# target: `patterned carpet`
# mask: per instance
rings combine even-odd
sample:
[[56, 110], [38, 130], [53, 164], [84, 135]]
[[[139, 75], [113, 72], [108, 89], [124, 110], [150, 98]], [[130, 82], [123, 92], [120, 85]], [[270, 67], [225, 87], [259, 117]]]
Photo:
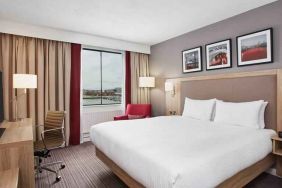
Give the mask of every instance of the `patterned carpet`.
[[[56, 150], [51, 153], [52, 157], [48, 158], [44, 162], [59, 160], [63, 160], [66, 164], [66, 168], [61, 171], [62, 180], [56, 184], [55, 179], [55, 175], [51, 173], [45, 171], [37, 176], [36, 177], [36, 187], [39, 188], [100, 188], [126, 188], [127, 186], [112, 173], [100, 160], [96, 158], [95, 153], [95, 149], [94, 145], [90, 142], [76, 146], [72, 146], [67, 148]], [[282, 188], [282, 179], [265, 173], [258, 177], [248, 185], [247, 184], [246, 188]]]
[[62, 177], [61, 181], [57, 183], [55, 181], [55, 174], [48, 172], [44, 171], [36, 176], [36, 187], [39, 188], [96, 188], [123, 188], [127, 186], [113, 174], [100, 160], [96, 158], [95, 153], [95, 148], [91, 141], [80, 145], [68, 147], [63, 149], [59, 149], [51, 152], [51, 157], [44, 159], [43, 163], [44, 162], [60, 160], [63, 160], [66, 166], [65, 169], [61, 170], [60, 174]]

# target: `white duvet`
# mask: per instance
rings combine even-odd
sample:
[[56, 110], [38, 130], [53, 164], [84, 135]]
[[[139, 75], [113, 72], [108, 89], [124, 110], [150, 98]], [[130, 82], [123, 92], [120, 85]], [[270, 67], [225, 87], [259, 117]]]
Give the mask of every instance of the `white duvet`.
[[163, 116], [159, 117], [145, 119], [108, 122], [92, 126], [90, 133], [94, 144], [132, 177], [146, 187], [163, 188], [175, 188], [186, 187], [198, 188], [214, 187], [243, 169], [253, 164], [262, 159], [271, 152], [272, 147], [271, 142], [271, 136], [276, 133], [272, 130], [265, 129], [261, 130], [219, 123], [197, 120], [186, 117], [176, 116]]

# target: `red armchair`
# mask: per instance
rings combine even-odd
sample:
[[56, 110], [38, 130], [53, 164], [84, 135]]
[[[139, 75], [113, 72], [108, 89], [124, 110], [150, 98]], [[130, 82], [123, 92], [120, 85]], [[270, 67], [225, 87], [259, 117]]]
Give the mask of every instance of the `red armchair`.
[[127, 106], [125, 115], [119, 116], [114, 117], [114, 120], [120, 120], [137, 119], [151, 117], [151, 104], [128, 104]]

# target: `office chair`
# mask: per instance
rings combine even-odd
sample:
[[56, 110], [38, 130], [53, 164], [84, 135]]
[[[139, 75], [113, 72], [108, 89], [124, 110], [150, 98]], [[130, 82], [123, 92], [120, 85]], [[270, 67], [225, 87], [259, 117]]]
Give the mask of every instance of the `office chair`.
[[[48, 171], [56, 174], [56, 181], [60, 181], [62, 177], [58, 175], [60, 170], [65, 168], [65, 166], [62, 161], [57, 161], [49, 163], [43, 164], [42, 163], [42, 158], [46, 158], [52, 156], [49, 154], [52, 150], [60, 148], [65, 147], [64, 123], [65, 113], [64, 111], [48, 111], [47, 114], [44, 124], [44, 131], [41, 132], [41, 140], [34, 142], [34, 155], [36, 159], [36, 172], [42, 173], [42, 170], [46, 170]], [[58, 163], [61, 167], [57, 170], [50, 169], [49, 166], [57, 165]]]

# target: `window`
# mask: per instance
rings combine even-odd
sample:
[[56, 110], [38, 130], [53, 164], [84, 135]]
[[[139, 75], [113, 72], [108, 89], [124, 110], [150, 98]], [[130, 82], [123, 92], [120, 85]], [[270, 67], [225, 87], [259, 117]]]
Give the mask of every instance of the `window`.
[[89, 49], [82, 49], [82, 76], [83, 98], [83, 106], [94, 105], [99, 105], [122, 104], [122, 98], [123, 82], [124, 78], [123, 73], [123, 54], [121, 53], [104, 51]]

